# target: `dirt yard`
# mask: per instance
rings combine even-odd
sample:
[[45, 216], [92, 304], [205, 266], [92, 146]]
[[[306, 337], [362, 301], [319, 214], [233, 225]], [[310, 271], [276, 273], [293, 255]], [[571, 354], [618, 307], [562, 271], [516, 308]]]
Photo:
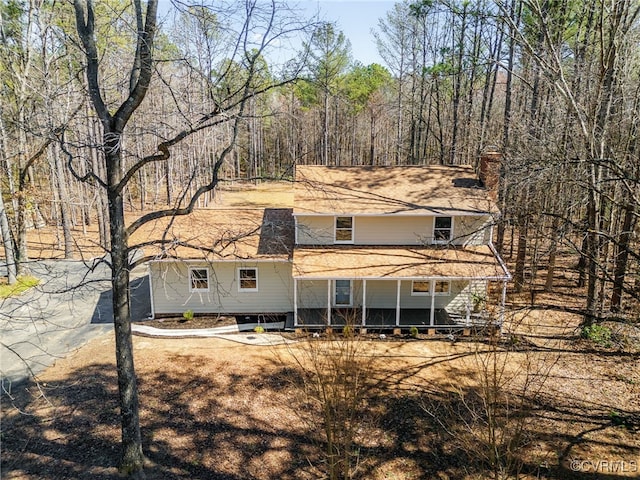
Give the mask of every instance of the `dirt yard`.
[[[583, 479], [637, 477], [640, 458], [640, 361], [635, 346], [617, 344], [604, 348], [584, 344], [574, 336], [579, 316], [542, 309], [520, 308], [513, 318], [518, 330], [505, 336], [494, 349], [488, 339], [414, 339], [402, 337], [355, 339], [370, 388], [362, 402], [362, 420], [357, 441], [358, 463], [354, 479], [453, 479], [490, 478], [493, 463], [486, 456], [488, 445], [486, 423], [489, 410], [482, 406], [488, 383], [497, 382], [497, 410], [505, 444], [511, 439], [518, 446], [504, 455], [506, 465], [516, 464], [523, 478]], [[161, 339], [134, 337], [141, 398], [141, 420], [149, 479], [323, 479], [322, 432], [318, 430], [319, 405], [313, 403], [301, 385], [301, 370], [296, 359], [304, 358], [310, 344], [329, 340], [300, 337], [295, 346], [257, 347], [220, 339]], [[13, 390], [13, 402], [3, 395], [2, 448], [2, 479], [118, 479], [119, 425], [113, 339], [108, 334], [60, 361], [41, 376], [39, 387], [33, 384]]]
[[[521, 478], [530, 479], [595, 479], [638, 478], [640, 474], [640, 349], [638, 327], [612, 324], [612, 338], [598, 344], [578, 338], [582, 297], [569, 273], [560, 275], [553, 295], [508, 294], [508, 319], [502, 337], [454, 338], [369, 335], [348, 340], [358, 347], [349, 372], [335, 371], [332, 378], [347, 378], [366, 388], [349, 416], [356, 434], [353, 445], [354, 479], [373, 480]], [[293, 346], [257, 347], [220, 339], [165, 339], [134, 337], [147, 477], [153, 480], [219, 479], [223, 480], [266, 479], [300, 480], [326, 478], [322, 404], [308, 390], [314, 379], [308, 360], [312, 348], [342, 345], [338, 339], [299, 337]], [[14, 480], [117, 479], [120, 433], [113, 337], [107, 334], [67, 357], [40, 375], [39, 382], [12, 388], [11, 395], [2, 394], [1, 478]], [[62, 258], [61, 244], [52, 228], [30, 236], [32, 257]], [[87, 256], [101, 254], [95, 246], [95, 227], [77, 234], [77, 246]], [[246, 192], [223, 192], [225, 202], [247, 202]], [[203, 318], [184, 323], [186, 328], [212, 326]]]

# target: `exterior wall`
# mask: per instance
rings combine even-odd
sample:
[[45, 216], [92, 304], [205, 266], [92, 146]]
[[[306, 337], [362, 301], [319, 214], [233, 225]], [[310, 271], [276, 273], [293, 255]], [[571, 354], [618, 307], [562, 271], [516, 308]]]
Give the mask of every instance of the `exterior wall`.
[[466, 315], [468, 304], [470, 309], [473, 309], [474, 298], [486, 298], [488, 286], [488, 282], [484, 280], [476, 280], [469, 282], [462, 282], [464, 281], [452, 282], [451, 286], [452, 296], [446, 308], [449, 313], [453, 313]]
[[429, 227], [430, 222], [428, 217], [387, 216], [385, 217], [356, 217], [354, 220], [355, 226], [354, 230], [355, 244], [360, 245], [420, 245], [424, 244], [426, 238], [431, 235], [431, 231]]
[[[385, 216], [354, 216], [354, 245], [428, 245], [432, 243], [434, 216], [399, 216], [387, 215]], [[490, 239], [491, 216], [453, 216], [453, 245], [479, 245], [488, 244]], [[299, 245], [334, 245], [334, 217], [330, 215], [324, 216], [303, 216], [297, 216], [297, 241]]]
[[[154, 311], [156, 315], [167, 314], [180, 314], [189, 309], [197, 313], [231, 314], [268, 313], [285, 313], [293, 310], [292, 268], [290, 262], [220, 262], [216, 263], [152, 262], [150, 266], [150, 274], [153, 297]], [[209, 292], [189, 292], [189, 267], [209, 268]], [[258, 268], [258, 292], [238, 292], [238, 267]]]
[[324, 280], [305, 280], [303, 281], [298, 281], [297, 287], [298, 297], [298, 308], [327, 308], [327, 282]]
[[301, 245], [332, 245], [334, 242], [334, 216], [297, 216], [297, 243]]
[[[298, 308], [327, 308], [327, 297], [328, 289], [327, 280], [300, 280], [297, 285], [298, 295]], [[362, 303], [362, 280], [352, 280], [352, 306], [360, 306]], [[331, 305], [335, 307], [334, 297], [335, 287], [332, 280], [330, 292], [331, 298]]]
[[[435, 295], [434, 305], [435, 309], [445, 309], [453, 313], [466, 312], [466, 306], [474, 292], [479, 296], [486, 295], [487, 282], [482, 280], [472, 281], [451, 281], [449, 294], [443, 295]], [[397, 300], [397, 280], [368, 280], [366, 286], [366, 308], [395, 308]], [[298, 308], [327, 308], [327, 280], [307, 281], [303, 280], [298, 282]], [[431, 308], [432, 302], [432, 295], [411, 295], [412, 281], [402, 279], [400, 291], [400, 308]], [[352, 284], [353, 288], [353, 307], [361, 307], [363, 298], [363, 286], [361, 280], [353, 280]], [[333, 283], [331, 291], [333, 307]]]

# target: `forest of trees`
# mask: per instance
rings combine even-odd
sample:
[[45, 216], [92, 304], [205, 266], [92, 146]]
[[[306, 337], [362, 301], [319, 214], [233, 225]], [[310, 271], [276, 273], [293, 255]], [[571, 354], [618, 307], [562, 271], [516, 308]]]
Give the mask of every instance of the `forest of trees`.
[[[74, 254], [73, 229], [95, 222], [112, 272], [113, 304], [123, 449], [120, 470], [131, 478], [144, 478], [130, 322], [128, 282], [131, 269], [145, 259], [133, 259], [129, 236], [147, 222], [188, 213], [207, 203], [219, 182], [291, 180], [296, 164], [381, 165], [477, 164], [481, 153], [498, 152], [502, 161], [497, 199], [503, 215], [497, 219], [495, 245], [513, 265], [513, 291], [553, 290], [559, 269], [575, 271], [575, 285], [584, 287], [583, 326], [605, 318], [638, 319], [640, 292], [638, 110], [640, 98], [639, 0], [417, 0], [397, 3], [375, 27], [373, 35], [385, 65], [362, 65], [352, 60], [350, 43], [335, 25], [308, 18], [278, 0], [215, 1], [211, 6], [175, 1], [159, 11], [159, 0], [73, 0], [0, 0], [0, 222], [8, 281], [14, 281], [28, 263], [27, 231], [47, 225], [57, 225], [68, 257]], [[135, 219], [125, 223], [125, 210]]]
[[[640, 206], [640, 163], [637, 146], [640, 95], [639, 2], [630, 0], [505, 0], [501, 1], [423, 0], [398, 2], [372, 31], [384, 64], [363, 65], [353, 60], [349, 40], [333, 24], [300, 20], [301, 14], [278, 2], [218, 3], [215, 7], [175, 6], [158, 17], [150, 85], [143, 101], [128, 121], [127, 134], [119, 139], [124, 170], [130, 173], [122, 193], [126, 210], [146, 212], [187, 203], [216, 169], [217, 179], [291, 179], [296, 164], [359, 165], [477, 164], [480, 153], [491, 150], [502, 153], [500, 204], [503, 214], [497, 226], [494, 242], [514, 264], [514, 290], [520, 291], [537, 283], [550, 292], [560, 260], [569, 255], [577, 262], [579, 284], [585, 286], [585, 323], [610, 315], [636, 314], [640, 290], [640, 252], [638, 241]], [[93, 110], [85, 75], [86, 49], [77, 32], [73, 5], [45, 0], [2, 0], [0, 12], [0, 191], [0, 217], [10, 281], [28, 258], [26, 231], [47, 224], [59, 226], [68, 257], [74, 255], [72, 228], [97, 222], [103, 247], [110, 248], [107, 189], [98, 188], [105, 178], [104, 123]], [[130, 92], [140, 66], [129, 64], [141, 44], [135, 39], [144, 5], [140, 1], [109, 0], [96, 3], [96, 54], [101, 93], [109, 99], [104, 111], [115, 111]], [[210, 190], [199, 192], [194, 206], [206, 204]]]

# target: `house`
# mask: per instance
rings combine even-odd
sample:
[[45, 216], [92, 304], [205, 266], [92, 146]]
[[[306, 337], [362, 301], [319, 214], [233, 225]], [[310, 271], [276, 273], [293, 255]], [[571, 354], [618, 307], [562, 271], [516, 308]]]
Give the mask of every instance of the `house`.
[[[293, 189], [293, 208], [217, 209], [207, 224], [200, 210], [189, 221], [191, 225], [174, 226], [169, 235], [174, 241], [149, 264], [153, 308], [156, 315], [178, 314], [190, 309], [197, 313], [288, 316], [293, 327], [315, 328], [349, 323], [366, 328], [400, 328], [417, 327], [448, 328], [488, 321], [485, 301], [491, 287], [502, 287], [502, 301], [510, 274], [492, 244], [492, 226], [499, 213], [488, 189], [478, 180], [473, 168], [465, 166], [341, 167], [297, 166]], [[188, 245], [201, 245], [200, 250], [186, 249]], [[499, 320], [500, 310], [492, 315]]]

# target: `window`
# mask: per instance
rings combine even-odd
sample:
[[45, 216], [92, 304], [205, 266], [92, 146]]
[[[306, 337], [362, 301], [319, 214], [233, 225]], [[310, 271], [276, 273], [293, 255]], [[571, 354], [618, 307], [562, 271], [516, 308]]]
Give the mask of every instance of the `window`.
[[431, 281], [425, 281], [413, 280], [412, 283], [412, 288], [411, 295], [413, 296], [430, 295], [430, 289]]
[[444, 296], [450, 294], [450, 282], [448, 281], [435, 281], [434, 295], [440, 295]]
[[257, 268], [241, 268], [238, 270], [239, 286], [239, 291], [258, 291], [258, 279]]
[[435, 242], [449, 242], [452, 238], [452, 217], [435, 217], [434, 222], [434, 232], [433, 237]]
[[189, 292], [205, 292], [209, 291], [209, 272], [208, 268], [195, 268], [191, 267], [193, 268], [189, 268]]
[[353, 243], [353, 217], [335, 217], [335, 243]]
[[350, 306], [352, 303], [352, 297], [351, 280], [335, 280], [335, 306]]

